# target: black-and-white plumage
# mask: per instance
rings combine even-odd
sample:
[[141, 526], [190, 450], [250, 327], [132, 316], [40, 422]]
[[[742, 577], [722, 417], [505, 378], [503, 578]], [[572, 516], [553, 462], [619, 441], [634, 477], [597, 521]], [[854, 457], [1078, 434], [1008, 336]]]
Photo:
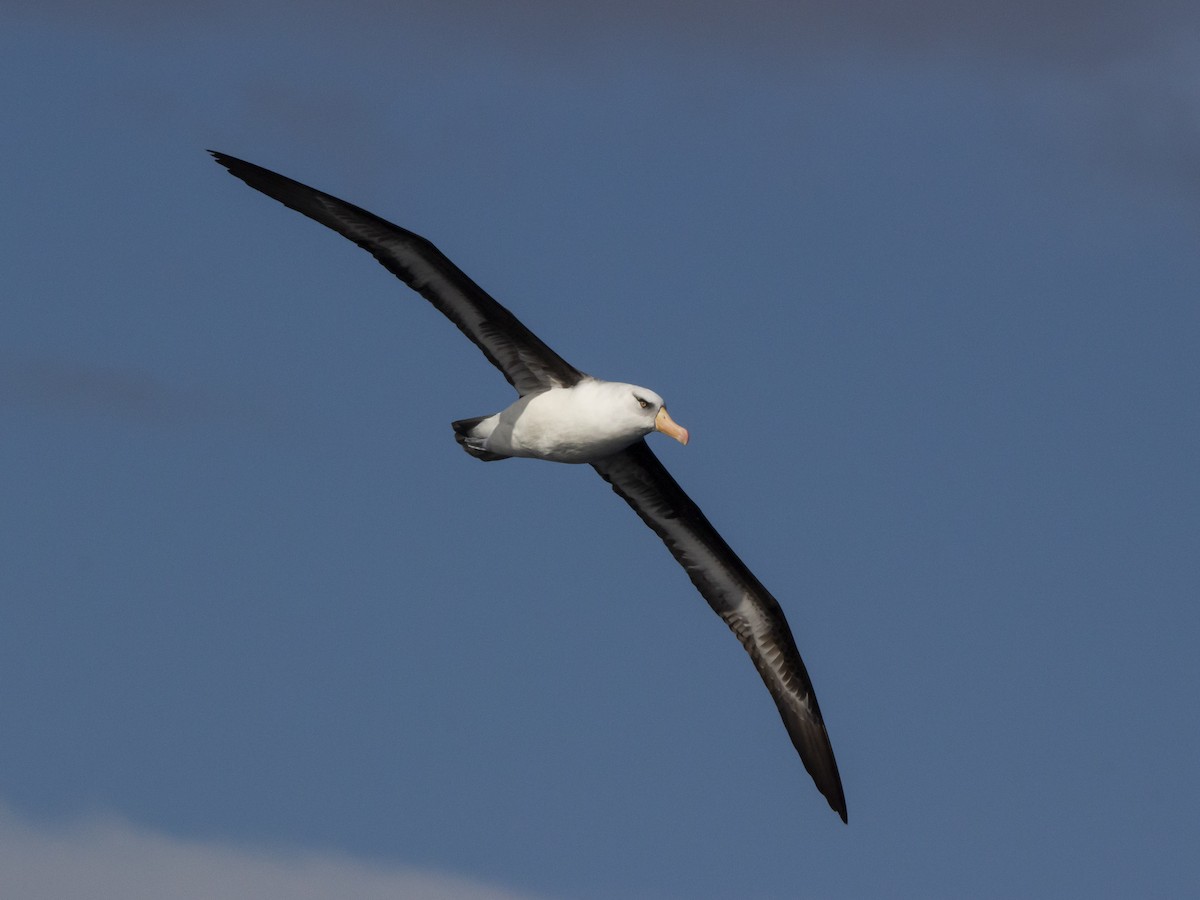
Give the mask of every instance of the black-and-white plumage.
[[432, 303], [471, 339], [516, 389], [520, 398], [501, 413], [454, 421], [455, 436], [463, 449], [478, 459], [495, 460], [517, 456], [591, 465], [660, 537], [703, 596], [744, 645], [776, 703], [793, 744], [821, 793], [845, 822], [847, 813], [840, 777], [813, 688], [780, 605], [735, 554], [649, 448], [643, 436], [657, 429], [686, 444], [689, 433], [671, 420], [659, 395], [642, 387], [591, 378], [570, 365], [471, 280], [429, 241], [355, 206], [253, 164], [214, 151], [216, 160], [252, 187], [331, 228], [370, 252], [381, 264]]

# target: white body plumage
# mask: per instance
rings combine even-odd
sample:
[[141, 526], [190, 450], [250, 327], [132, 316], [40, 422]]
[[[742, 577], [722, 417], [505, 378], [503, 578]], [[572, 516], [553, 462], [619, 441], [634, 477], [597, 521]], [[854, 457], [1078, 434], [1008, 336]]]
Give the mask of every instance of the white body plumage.
[[523, 397], [501, 412], [481, 419], [462, 433], [467, 450], [484, 451], [496, 457], [527, 457], [565, 463], [591, 463], [620, 451], [650, 432], [659, 430], [686, 444], [689, 434], [669, 418], [659, 394], [636, 385], [605, 381], [588, 377], [570, 388], [556, 388]]

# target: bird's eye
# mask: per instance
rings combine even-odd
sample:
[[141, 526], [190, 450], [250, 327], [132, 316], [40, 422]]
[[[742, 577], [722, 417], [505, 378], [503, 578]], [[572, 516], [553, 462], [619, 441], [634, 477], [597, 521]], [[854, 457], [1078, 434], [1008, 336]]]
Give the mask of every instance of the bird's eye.
[[640, 408], [645, 409], [649, 407], [649, 402], [643, 398], [634, 396], [639, 404]]

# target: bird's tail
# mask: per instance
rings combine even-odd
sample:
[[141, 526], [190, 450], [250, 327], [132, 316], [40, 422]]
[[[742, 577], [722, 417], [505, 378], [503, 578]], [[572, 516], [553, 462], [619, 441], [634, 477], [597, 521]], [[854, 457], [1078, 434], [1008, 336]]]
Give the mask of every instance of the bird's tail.
[[467, 419], [458, 420], [451, 423], [458, 443], [466, 452], [477, 459], [485, 461], [493, 461], [510, 458], [506, 455], [494, 453], [486, 449], [485, 445], [487, 434], [476, 434], [477, 425], [494, 416], [482, 416]]

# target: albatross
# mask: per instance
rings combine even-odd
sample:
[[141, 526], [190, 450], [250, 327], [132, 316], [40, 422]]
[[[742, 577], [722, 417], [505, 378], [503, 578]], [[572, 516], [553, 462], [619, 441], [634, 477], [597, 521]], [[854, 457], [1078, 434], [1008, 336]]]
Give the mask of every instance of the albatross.
[[453, 421], [455, 440], [470, 455], [485, 462], [520, 457], [591, 466], [661, 539], [713, 610], [723, 619], [747, 651], [776, 704], [791, 741], [819, 791], [845, 823], [848, 813], [837, 765], [809, 675], [779, 603], [732, 550], [653, 453], [644, 437], [658, 431], [686, 445], [689, 432], [672, 420], [660, 395], [641, 386], [592, 378], [569, 364], [456, 266], [428, 240], [349, 203], [254, 164], [211, 150], [218, 163], [251, 187], [330, 228], [371, 253], [376, 260], [450, 319], [483, 353], [517, 391], [518, 399], [499, 413]]

